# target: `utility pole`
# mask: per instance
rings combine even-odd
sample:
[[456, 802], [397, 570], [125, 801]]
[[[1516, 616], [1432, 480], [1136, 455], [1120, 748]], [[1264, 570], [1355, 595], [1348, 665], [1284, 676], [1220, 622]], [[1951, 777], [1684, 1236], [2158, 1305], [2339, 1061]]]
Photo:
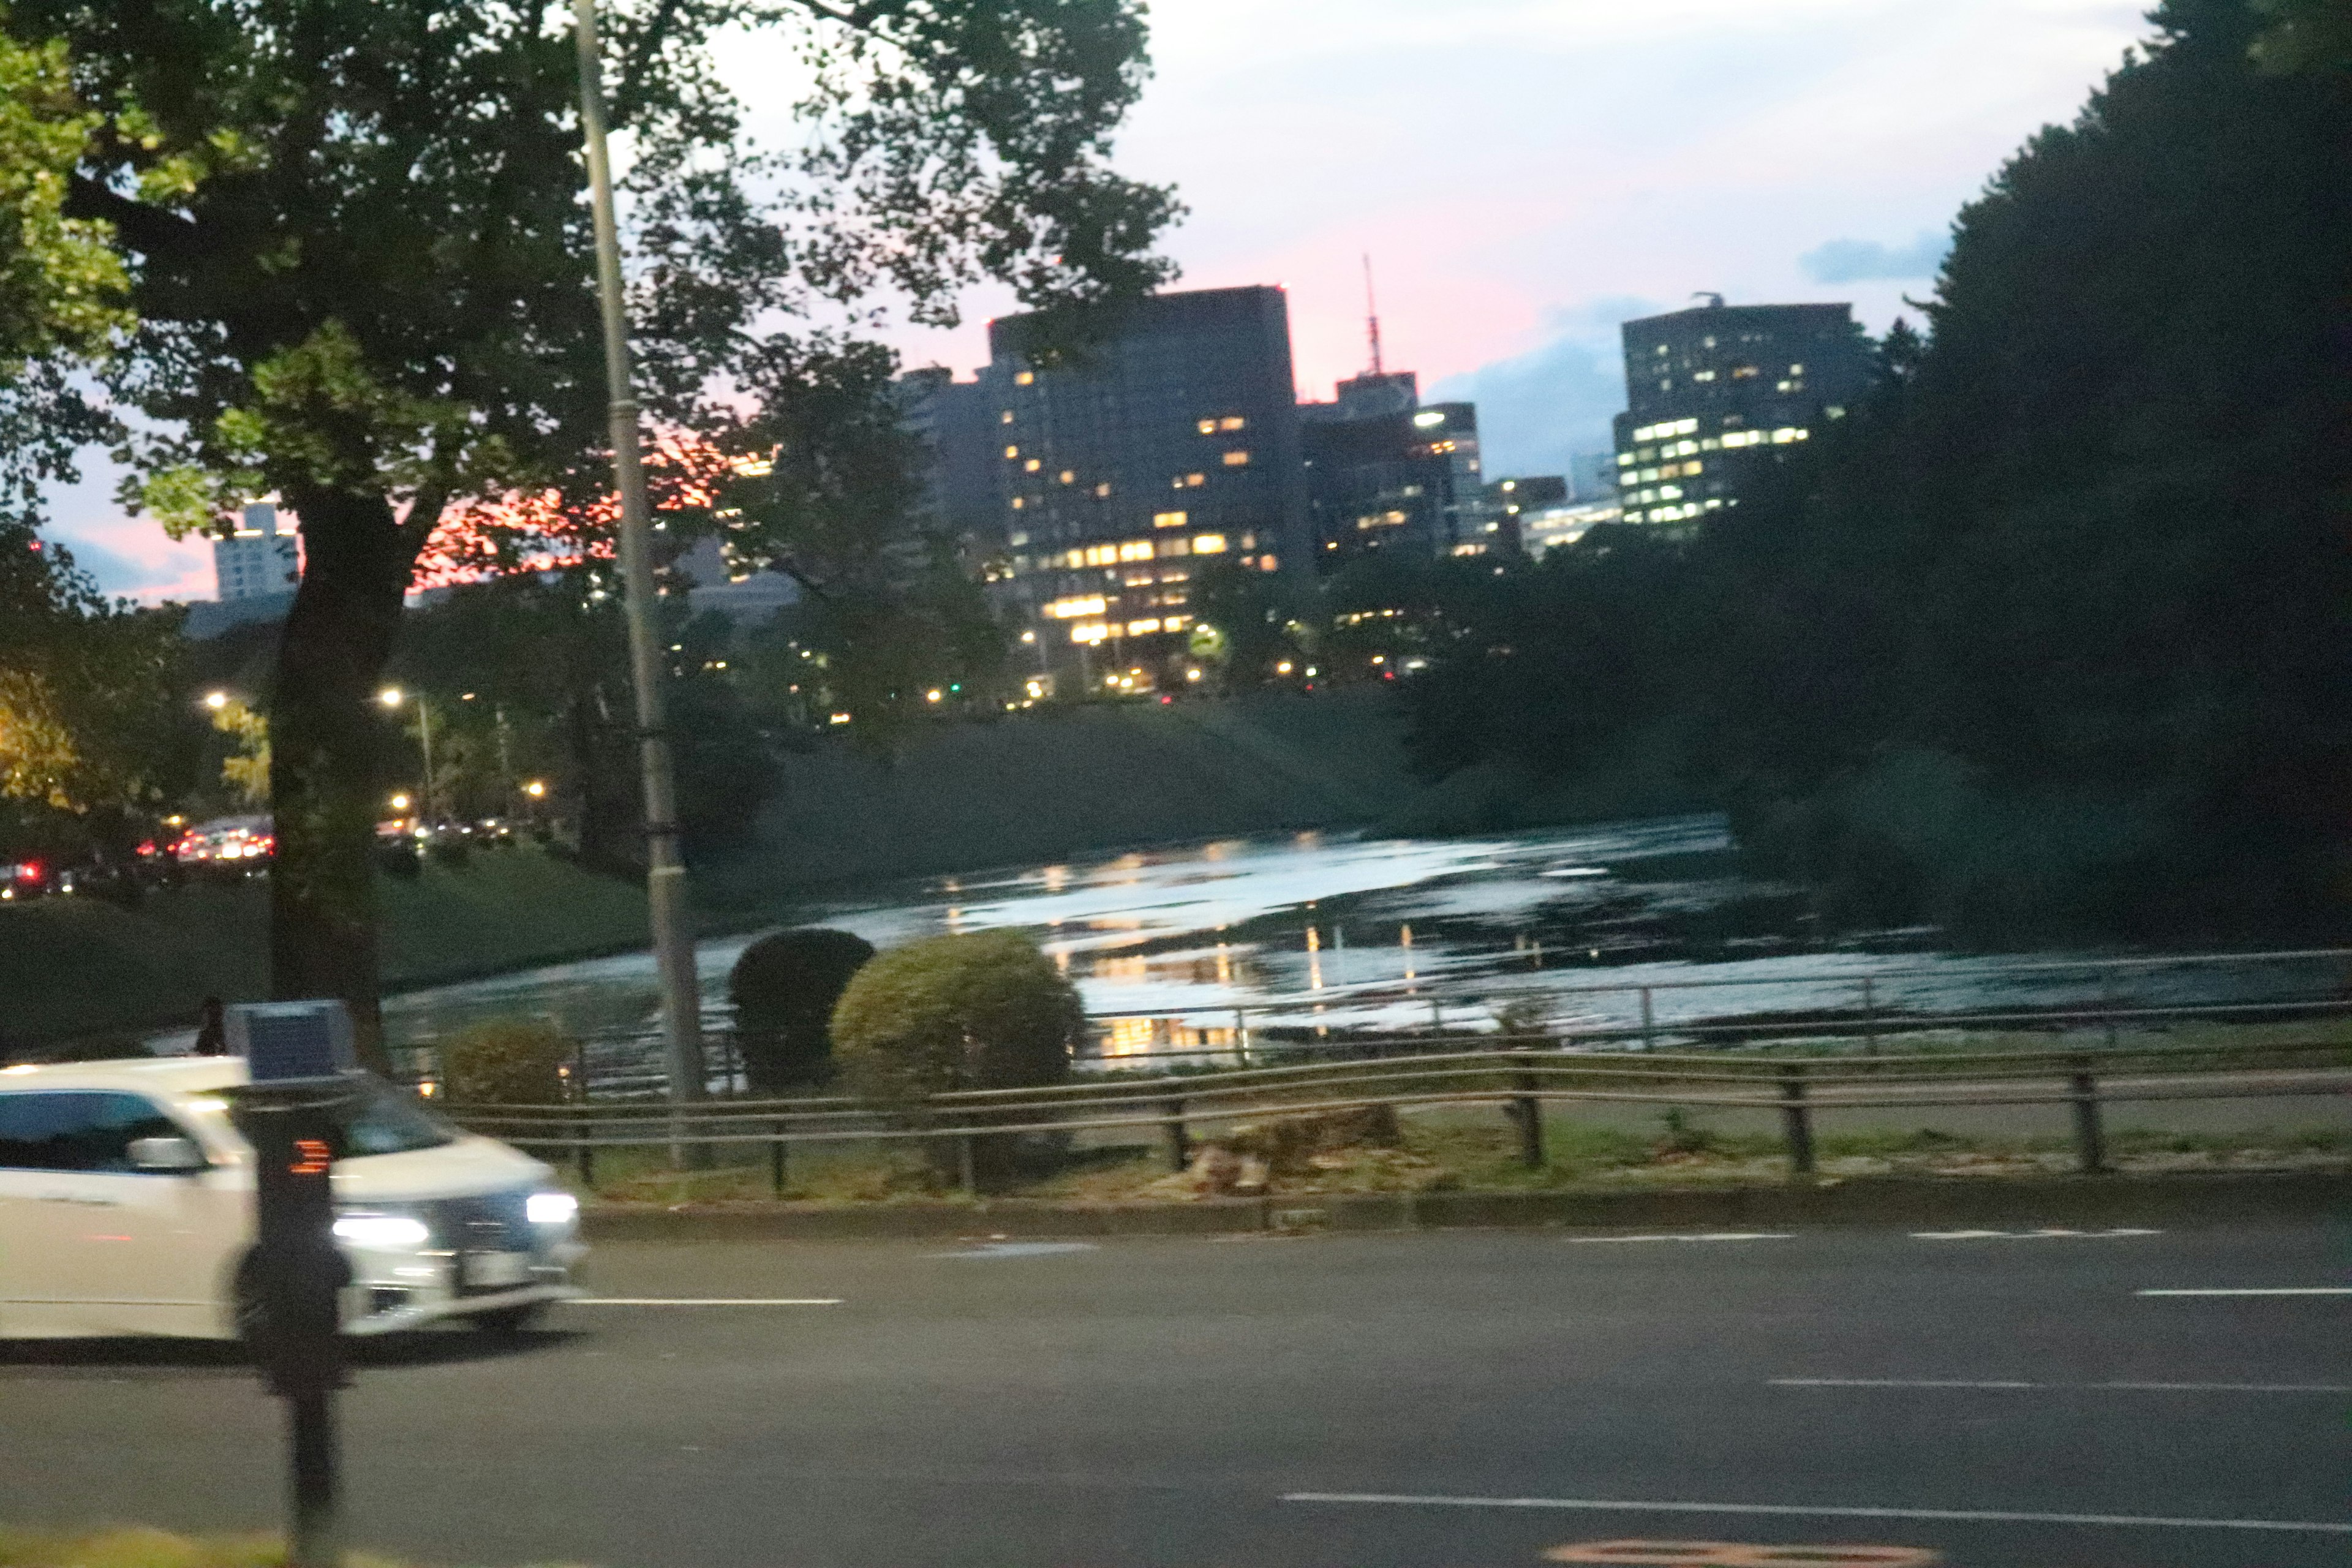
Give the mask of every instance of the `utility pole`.
[[634, 395], [604, 105], [595, 0], [574, 0], [582, 110], [593, 205], [598, 279], [610, 396], [611, 436], [621, 507], [618, 551], [622, 569], [643, 771], [651, 933], [660, 981], [674, 1163], [688, 1164], [685, 1106], [702, 1098], [704, 1088], [698, 974], [685, 906], [685, 870], [680, 851], [671, 756], [665, 718], [663, 651], [656, 635], [648, 511], [641, 464], [639, 409]]

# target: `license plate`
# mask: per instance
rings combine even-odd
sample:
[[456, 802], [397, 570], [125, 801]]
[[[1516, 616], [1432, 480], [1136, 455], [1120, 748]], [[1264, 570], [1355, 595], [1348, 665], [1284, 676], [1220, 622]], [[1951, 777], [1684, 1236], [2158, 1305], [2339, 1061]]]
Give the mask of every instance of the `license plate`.
[[531, 1258], [528, 1253], [478, 1253], [467, 1255], [464, 1261], [466, 1285], [476, 1287], [504, 1287], [529, 1284], [531, 1279]]

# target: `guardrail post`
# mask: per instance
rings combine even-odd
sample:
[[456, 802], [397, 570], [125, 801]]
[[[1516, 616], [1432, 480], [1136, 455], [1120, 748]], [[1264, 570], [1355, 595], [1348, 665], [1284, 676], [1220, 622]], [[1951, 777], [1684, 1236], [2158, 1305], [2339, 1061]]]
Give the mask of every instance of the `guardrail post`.
[[1874, 995], [1874, 984], [1871, 977], [1865, 976], [1862, 982], [1866, 1055], [1875, 1056], [1879, 1053], [1880, 1042], [1877, 1026]]
[[1163, 1103], [1166, 1112], [1163, 1124], [1166, 1130], [1168, 1156], [1171, 1171], [1181, 1173], [1190, 1168], [1191, 1148], [1184, 1115], [1185, 1100], [1180, 1096], [1168, 1098]]
[[1442, 1002], [1439, 998], [1433, 996], [1430, 1004], [1433, 1035], [1442, 1037], [1444, 1030]]
[[2070, 1092], [2080, 1170], [2084, 1173], [2099, 1173], [2106, 1170], [2100, 1105], [2095, 1080], [2087, 1058], [2076, 1058], [2071, 1079]]
[[1804, 1068], [1791, 1064], [1781, 1068], [1782, 1111], [1785, 1135], [1793, 1176], [1811, 1175], [1816, 1165]]
[[1646, 1051], [1654, 1050], [1655, 1047], [1653, 989], [1646, 985], [1640, 988], [1640, 998], [1643, 1042], [1643, 1048]]
[[1234, 1011], [1234, 1042], [1242, 1062], [1247, 1063], [1250, 1043], [1245, 1009], [1237, 1006]]
[[1536, 1092], [1538, 1087], [1536, 1076], [1532, 1071], [1521, 1070], [1514, 1074], [1514, 1082], [1520, 1094], [1511, 1104], [1511, 1112], [1517, 1124], [1522, 1163], [1529, 1168], [1541, 1168], [1546, 1162], [1545, 1139], [1541, 1102]]
[[788, 1152], [785, 1132], [785, 1122], [781, 1118], [774, 1123], [769, 1150], [770, 1179], [772, 1195], [780, 1200], [786, 1191]]
[[975, 1135], [966, 1132], [957, 1138], [960, 1186], [966, 1197], [977, 1197], [977, 1183]]
[[593, 1121], [583, 1112], [575, 1119], [574, 1151], [578, 1179], [583, 1190], [593, 1193], [594, 1179], [594, 1149], [589, 1139], [593, 1128]]

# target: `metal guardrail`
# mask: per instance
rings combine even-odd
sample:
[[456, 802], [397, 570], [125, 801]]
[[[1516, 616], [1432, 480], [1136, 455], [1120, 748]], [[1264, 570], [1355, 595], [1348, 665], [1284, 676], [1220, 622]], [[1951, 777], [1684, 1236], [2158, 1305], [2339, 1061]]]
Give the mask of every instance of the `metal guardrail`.
[[2101, 1107], [2116, 1102], [2352, 1094], [2352, 1034], [2332, 1040], [2256, 1045], [1799, 1058], [1731, 1055], [1611, 1055], [1538, 1048], [1454, 1052], [1025, 1089], [965, 1091], [883, 1106], [839, 1097], [698, 1102], [680, 1111], [661, 1101], [445, 1109], [466, 1127], [575, 1162], [583, 1182], [593, 1182], [597, 1151], [634, 1147], [766, 1149], [773, 1191], [782, 1194], [791, 1146], [857, 1141], [915, 1142], [956, 1149], [965, 1186], [972, 1186], [978, 1139], [1153, 1128], [1165, 1141], [1171, 1169], [1186, 1169], [1200, 1128], [1367, 1110], [1501, 1106], [1517, 1130], [1521, 1158], [1531, 1166], [1545, 1163], [1543, 1106], [1556, 1102], [1609, 1102], [1779, 1110], [1793, 1175], [1815, 1171], [1812, 1119], [1821, 1110], [2063, 1104], [2071, 1107], [2078, 1165], [2087, 1173], [2107, 1169]]

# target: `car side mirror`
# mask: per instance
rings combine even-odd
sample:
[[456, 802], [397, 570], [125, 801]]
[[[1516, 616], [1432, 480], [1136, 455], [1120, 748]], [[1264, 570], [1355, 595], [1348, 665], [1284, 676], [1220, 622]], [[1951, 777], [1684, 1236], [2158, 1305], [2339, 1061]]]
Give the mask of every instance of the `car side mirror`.
[[181, 1136], [159, 1136], [133, 1140], [129, 1143], [127, 1152], [131, 1167], [140, 1172], [181, 1173], [205, 1170], [209, 1163], [199, 1146], [193, 1140]]

